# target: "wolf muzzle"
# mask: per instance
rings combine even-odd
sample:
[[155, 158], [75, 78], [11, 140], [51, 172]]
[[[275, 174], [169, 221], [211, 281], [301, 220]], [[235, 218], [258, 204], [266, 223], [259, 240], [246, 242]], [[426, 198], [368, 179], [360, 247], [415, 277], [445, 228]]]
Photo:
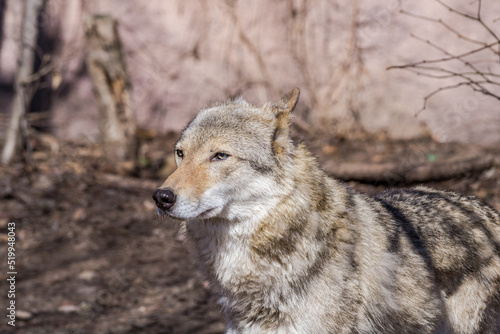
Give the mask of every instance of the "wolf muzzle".
[[158, 188], [153, 194], [152, 196], [159, 210], [166, 211], [168, 210], [175, 204], [177, 196], [175, 194], [170, 188]]

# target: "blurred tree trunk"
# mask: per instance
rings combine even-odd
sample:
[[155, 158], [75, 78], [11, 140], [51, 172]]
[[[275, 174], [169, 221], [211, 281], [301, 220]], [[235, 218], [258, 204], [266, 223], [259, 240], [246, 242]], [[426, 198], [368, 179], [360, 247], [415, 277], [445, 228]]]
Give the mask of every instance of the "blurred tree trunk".
[[[11, 161], [15, 154], [16, 150], [21, 148], [26, 143], [27, 137], [27, 126], [25, 117], [26, 111], [29, 106], [32, 95], [30, 91], [31, 76], [33, 73], [37, 38], [38, 34], [38, 18], [46, 4], [46, 0], [26, 0], [25, 5], [24, 14], [22, 26], [21, 49], [20, 57], [18, 61], [15, 83], [15, 94], [10, 122], [7, 132], [1, 158], [2, 164], [7, 164]], [[24, 137], [20, 135], [24, 133]]]
[[2, 47], [3, 41], [3, 35], [4, 28], [3, 30], [4, 21], [4, 17], [6, 6], [6, 4], [7, 0], [0, 0], [0, 52]]
[[131, 102], [131, 85], [117, 29], [117, 21], [107, 15], [95, 15], [86, 18], [85, 25], [87, 49], [87, 68], [92, 80], [94, 92], [97, 100], [101, 119], [101, 128], [107, 157], [111, 161], [117, 161], [132, 160], [136, 158], [137, 145], [136, 140], [136, 129]]

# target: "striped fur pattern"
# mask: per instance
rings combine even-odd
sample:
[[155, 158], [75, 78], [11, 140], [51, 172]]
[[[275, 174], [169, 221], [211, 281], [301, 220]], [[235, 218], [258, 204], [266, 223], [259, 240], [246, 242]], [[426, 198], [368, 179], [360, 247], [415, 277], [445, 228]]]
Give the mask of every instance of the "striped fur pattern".
[[298, 99], [299, 91], [294, 89], [277, 102], [256, 107], [241, 99], [220, 103], [202, 110], [184, 131], [176, 146], [178, 168], [155, 193], [159, 213], [184, 220], [183, 229], [193, 254], [214, 292], [220, 296], [219, 302], [227, 324], [227, 333], [408, 333], [500, 334], [500, 216], [495, 210], [473, 197], [422, 187], [384, 192], [374, 197], [362, 194], [327, 176], [304, 145], [292, 143], [289, 134], [290, 114]]

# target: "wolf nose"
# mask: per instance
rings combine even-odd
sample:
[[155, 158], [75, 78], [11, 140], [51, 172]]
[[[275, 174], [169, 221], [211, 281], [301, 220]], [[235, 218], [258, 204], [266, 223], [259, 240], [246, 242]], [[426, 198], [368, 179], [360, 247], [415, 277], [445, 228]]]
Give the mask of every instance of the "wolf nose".
[[165, 211], [166, 210], [170, 209], [174, 204], [176, 200], [176, 196], [174, 192], [169, 188], [164, 189], [160, 188], [153, 193], [153, 198], [158, 208]]

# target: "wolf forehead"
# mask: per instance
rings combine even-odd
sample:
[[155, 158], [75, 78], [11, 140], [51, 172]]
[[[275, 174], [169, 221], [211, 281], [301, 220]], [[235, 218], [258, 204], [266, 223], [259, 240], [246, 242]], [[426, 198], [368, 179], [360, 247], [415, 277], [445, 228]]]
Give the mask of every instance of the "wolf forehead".
[[201, 110], [196, 117], [191, 121], [183, 132], [178, 142], [179, 146], [184, 140], [188, 140], [198, 147], [212, 140], [231, 145], [237, 141], [238, 145], [246, 143], [259, 143], [263, 144], [267, 141], [271, 141], [275, 130], [275, 117], [270, 106], [266, 105], [260, 108], [251, 104], [242, 98], [237, 99], [215, 104]]

